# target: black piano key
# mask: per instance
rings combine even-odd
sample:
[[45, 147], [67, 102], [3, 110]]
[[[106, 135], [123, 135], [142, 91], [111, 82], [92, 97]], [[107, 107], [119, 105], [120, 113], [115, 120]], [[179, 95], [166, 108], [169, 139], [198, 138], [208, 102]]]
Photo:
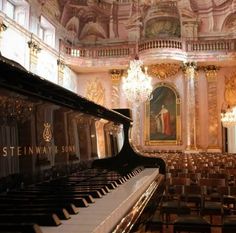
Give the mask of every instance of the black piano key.
[[52, 198], [40, 198], [36, 199], [24, 198], [26, 197], [22, 198], [18, 197], [16, 198], [6, 197], [8, 196], [2, 197], [1, 195], [0, 199], [0, 203], [9, 202], [15, 203], [19, 202], [37, 204], [46, 204], [55, 201], [55, 202], [70, 203], [74, 204], [77, 207], [88, 207], [88, 204], [86, 200], [82, 198], [62, 198], [58, 197]]
[[2, 206], [0, 209], [0, 214], [4, 214], [4, 213], [8, 214], [12, 213], [19, 214], [25, 213], [23, 214], [50, 214], [54, 213], [62, 220], [66, 220], [70, 219], [70, 216], [67, 210], [63, 208], [37, 208], [33, 207], [27, 208], [23, 207], [19, 208], [19, 207], [17, 208], [13, 206], [8, 206], [4, 208]]
[[102, 196], [102, 195], [99, 191], [95, 190], [91, 190], [87, 189], [84, 191], [79, 191], [67, 190], [63, 190], [55, 192], [55, 190], [45, 189], [41, 189], [43, 190], [30, 190], [16, 191], [12, 191], [8, 192], [8, 195], [13, 195], [11, 194], [18, 195], [22, 195], [20, 194], [27, 195], [62, 195], [82, 195], [89, 195], [93, 198], [101, 198]]
[[73, 204], [69, 203], [53, 202], [49, 203], [36, 203], [38, 204], [32, 203], [25, 203], [20, 202], [16, 203], [3, 203], [5, 204], [0, 203], [0, 209], [3, 208], [11, 208], [9, 207], [16, 208], [51, 208], [65, 208], [71, 216], [72, 215], [77, 214], [79, 213], [79, 209]]
[[16, 213], [18, 214], [11, 213], [13, 214], [0, 214], [0, 223], [30, 223], [34, 222], [40, 225], [45, 226], [57, 226], [61, 224], [61, 222], [57, 215], [55, 214], [22, 214]]
[[7, 195], [8, 197], [17, 198], [21, 197], [24, 198], [36, 199], [37, 198], [56, 198], [70, 199], [77, 198], [83, 198], [89, 203], [93, 203], [95, 202], [92, 196], [88, 194], [73, 194], [71, 193], [63, 194], [60, 192], [56, 194], [50, 193], [45, 193], [41, 192], [35, 193], [27, 193], [20, 192], [16, 193], [8, 193]]
[[[101, 195], [103, 195], [104, 191], [103, 192], [101, 188], [86, 187], [84, 188], [77, 188], [73, 187], [65, 188], [58, 188], [47, 186], [43, 187], [33, 187], [27, 188], [21, 191], [24, 192], [34, 192], [57, 193], [76, 193], [74, 194], [78, 193], [78, 194], [82, 193], [89, 194], [93, 196], [93, 192], [97, 192]], [[12, 191], [15, 192], [22, 192], [20, 191]], [[94, 195], [97, 196], [97, 195], [98, 194]], [[91, 191], [91, 194], [90, 193]]]
[[19, 232], [26, 233], [42, 233], [42, 231], [39, 225], [34, 223], [0, 223], [0, 231], [1, 233], [6, 232], [10, 232], [15, 233]]

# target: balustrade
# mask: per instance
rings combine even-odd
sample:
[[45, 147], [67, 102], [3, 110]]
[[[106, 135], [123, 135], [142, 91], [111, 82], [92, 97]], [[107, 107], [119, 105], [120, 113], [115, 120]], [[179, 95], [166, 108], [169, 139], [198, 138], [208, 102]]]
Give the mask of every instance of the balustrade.
[[88, 48], [90, 49], [82, 48], [84, 49], [79, 48], [65, 47], [65, 53], [71, 56], [76, 57], [88, 57], [92, 58], [103, 57], [120, 57], [127, 56], [131, 55], [131, 49], [135, 48], [133, 47], [135, 46], [129, 47], [122, 47], [114, 48], [116, 47], [108, 48], [99, 48], [101, 49], [93, 48]]
[[[193, 52], [222, 51], [236, 51], [236, 40], [216, 40], [198, 41], [194, 41], [186, 40], [188, 41], [177, 39], [157, 39], [155, 40], [151, 40], [140, 42], [138, 46], [138, 51], [141, 52], [154, 49], [164, 49], [175, 50], [179, 50], [183, 52]], [[105, 45], [98, 48], [94, 47], [94, 48], [89, 47], [89, 48], [83, 47], [85, 48], [78, 48], [70, 46], [65, 46], [64, 49], [65, 53], [71, 56], [78, 57], [98, 58], [119, 57], [126, 57], [134, 55], [135, 48], [135, 44], [125, 44], [127, 45], [113, 46], [115, 47], [110, 46], [109, 48]]]
[[208, 41], [189, 41], [185, 42], [187, 43], [186, 49], [187, 47], [187, 51], [200, 51], [198, 52], [205, 51], [223, 51], [227, 50], [227, 51], [231, 50], [235, 50], [235, 41], [233, 40], [225, 40], [219, 41], [215, 40], [212, 40]]
[[149, 49], [161, 49], [165, 48], [172, 49], [182, 49], [182, 41], [176, 40], [162, 39], [164, 40], [152, 40], [143, 42], [139, 44], [139, 51], [143, 51]]

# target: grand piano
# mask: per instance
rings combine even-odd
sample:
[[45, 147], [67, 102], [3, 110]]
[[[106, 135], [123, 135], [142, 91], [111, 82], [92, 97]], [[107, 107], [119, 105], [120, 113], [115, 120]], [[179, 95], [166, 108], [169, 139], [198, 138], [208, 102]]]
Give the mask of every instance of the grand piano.
[[110, 110], [46, 80], [45, 79], [27, 71], [16, 62], [0, 56], [0, 196], [0, 232], [45, 233], [90, 233], [131, 232], [136, 230], [152, 216], [160, 201], [164, 187], [165, 163], [161, 158], [154, 158], [146, 157], [134, 149], [130, 142], [131, 118], [131, 112], [127, 109]]

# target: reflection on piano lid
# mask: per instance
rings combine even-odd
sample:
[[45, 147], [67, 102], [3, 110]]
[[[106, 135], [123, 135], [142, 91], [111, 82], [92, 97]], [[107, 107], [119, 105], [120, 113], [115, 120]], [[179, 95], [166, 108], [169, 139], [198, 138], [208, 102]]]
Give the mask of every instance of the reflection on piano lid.
[[[125, 221], [132, 219], [129, 225], [133, 225], [137, 220], [134, 209], [138, 207], [140, 214], [154, 192], [162, 192], [163, 174], [165, 174], [165, 162], [160, 158], [154, 158], [146, 157], [134, 150], [129, 141], [129, 132], [132, 121], [129, 110], [125, 109], [110, 110], [46, 80], [21, 68], [4, 58], [0, 56], [0, 193], [0, 233], [5, 228], [7, 232], [16, 232], [18, 224], [18, 232], [39, 232], [43, 229], [45, 233], [69, 231], [86, 233], [85, 229], [89, 228], [88, 232], [108, 232], [123, 226], [116, 225], [123, 217]], [[84, 226], [89, 217], [95, 217], [91, 226]], [[48, 227], [37, 227], [41, 225], [55, 225]], [[103, 214], [98, 212], [101, 205]], [[74, 230], [79, 227], [84, 230], [80, 231]], [[2, 226], [8, 223], [13, 227]], [[81, 222], [82, 226], [77, 226], [77, 222]], [[130, 213], [129, 217], [125, 218], [126, 213]]]

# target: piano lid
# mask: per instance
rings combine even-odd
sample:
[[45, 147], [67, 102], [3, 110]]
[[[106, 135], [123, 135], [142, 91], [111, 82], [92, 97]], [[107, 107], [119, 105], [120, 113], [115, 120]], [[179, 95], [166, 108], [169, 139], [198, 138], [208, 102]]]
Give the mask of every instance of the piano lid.
[[100, 117], [120, 123], [126, 123], [131, 121], [131, 119], [119, 113], [97, 104], [71, 91], [49, 81], [37, 75], [25, 70], [21, 65], [17, 63], [2, 56], [0, 56], [0, 86], [29, 96], [39, 98], [79, 111], [95, 116]]
[[22, 183], [33, 183], [68, 173], [81, 167], [89, 166], [94, 159], [113, 157], [120, 152], [124, 142], [124, 125], [130, 123], [131, 119], [113, 110], [110, 110], [76, 94], [27, 71], [14, 62], [0, 56], [0, 182], [2, 191]]

